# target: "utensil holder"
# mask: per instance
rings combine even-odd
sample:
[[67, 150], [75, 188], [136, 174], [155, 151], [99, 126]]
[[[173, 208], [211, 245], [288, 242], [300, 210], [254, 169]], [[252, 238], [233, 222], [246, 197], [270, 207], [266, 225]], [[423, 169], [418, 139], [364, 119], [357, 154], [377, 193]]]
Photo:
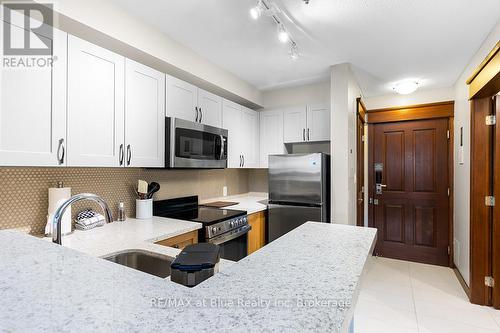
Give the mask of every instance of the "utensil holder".
[[153, 199], [136, 199], [136, 218], [139, 219], [148, 219], [152, 218], [153, 214]]

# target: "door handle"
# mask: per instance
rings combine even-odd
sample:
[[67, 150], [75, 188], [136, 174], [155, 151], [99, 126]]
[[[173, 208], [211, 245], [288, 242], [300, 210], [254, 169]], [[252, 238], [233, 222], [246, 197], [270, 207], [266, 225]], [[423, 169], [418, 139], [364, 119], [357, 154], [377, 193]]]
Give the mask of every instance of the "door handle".
[[58, 164], [60, 165], [64, 164], [65, 150], [64, 143], [64, 139], [61, 138], [59, 141], [57, 152], [57, 154]]
[[224, 142], [225, 140], [223, 135], [220, 135], [221, 145], [220, 154], [220, 158], [218, 159], [222, 160], [224, 155]]
[[305, 128], [303, 130], [303, 141], [306, 141]]
[[132, 156], [131, 149], [131, 145], [129, 145], [131, 144], [127, 145], [127, 166], [129, 166], [131, 162], [131, 154]]
[[195, 121], [195, 122], [199, 122], [198, 121], [199, 114], [198, 107], [195, 107], [196, 116]]
[[201, 106], [199, 109], [200, 115], [199, 122], [201, 123], [202, 122], [203, 114]]
[[243, 163], [242, 162], [242, 167], [244, 167], [245, 163], [245, 157], [246, 156], [242, 155], [242, 159]]
[[307, 132], [307, 141], [310, 141], [310, 130], [308, 127]]

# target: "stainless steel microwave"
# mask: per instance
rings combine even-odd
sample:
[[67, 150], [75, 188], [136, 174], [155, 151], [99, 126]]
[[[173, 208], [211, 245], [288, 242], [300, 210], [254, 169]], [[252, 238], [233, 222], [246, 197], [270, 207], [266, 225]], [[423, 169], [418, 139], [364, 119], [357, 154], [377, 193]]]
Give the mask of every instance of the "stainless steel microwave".
[[166, 128], [165, 134], [166, 140], [165, 148], [166, 168], [205, 168], [210, 169], [223, 168], [227, 168], [227, 159], [228, 131], [223, 129], [181, 119], [168, 117], [167, 116], [165, 124]]

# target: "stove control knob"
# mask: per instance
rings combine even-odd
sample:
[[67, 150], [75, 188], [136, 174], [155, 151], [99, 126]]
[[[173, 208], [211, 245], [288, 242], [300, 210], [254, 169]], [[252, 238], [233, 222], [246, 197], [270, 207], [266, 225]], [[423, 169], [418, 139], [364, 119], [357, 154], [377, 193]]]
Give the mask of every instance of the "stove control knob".
[[230, 221], [229, 225], [230, 225], [231, 228], [234, 227], [235, 223], [234, 221]]
[[212, 227], [212, 232], [215, 233], [217, 232], [217, 228], [216, 227]]

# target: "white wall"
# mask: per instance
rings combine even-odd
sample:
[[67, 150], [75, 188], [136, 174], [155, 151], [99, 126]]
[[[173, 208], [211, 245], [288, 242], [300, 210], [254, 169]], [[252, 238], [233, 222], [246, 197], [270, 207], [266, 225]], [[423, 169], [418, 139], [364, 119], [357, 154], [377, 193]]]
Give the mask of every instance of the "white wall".
[[58, 12], [118, 40], [143, 51], [178, 68], [256, 104], [262, 105], [261, 92], [255, 87], [228, 71], [210, 62], [192, 50], [184, 46], [146, 22], [140, 20], [107, 0], [56, 0], [54, 9]]
[[453, 88], [451, 87], [446, 88], [427, 90], [418, 90], [412, 94], [402, 95], [395, 93], [374, 97], [367, 97], [363, 98], [363, 101], [368, 110], [393, 107], [421, 104], [440, 102], [449, 101], [454, 100], [455, 96]]
[[[465, 280], [469, 285], [470, 262], [469, 264], [470, 238], [470, 211], [469, 207], [470, 191], [470, 106], [468, 98], [468, 87], [465, 82], [475, 69], [489, 53], [500, 39], [500, 21], [486, 39], [471, 60], [457, 81], [454, 86], [455, 112], [455, 123], [454, 121], [455, 142], [454, 191], [454, 259], [455, 263]], [[459, 135], [461, 126], [463, 127], [464, 137], [464, 149], [465, 163], [460, 165], [458, 159]]]
[[321, 104], [330, 105], [330, 82], [326, 81], [313, 84], [267, 91], [262, 92], [262, 99], [264, 108], [269, 109], [301, 105]]
[[331, 171], [332, 185], [332, 223], [356, 225], [356, 186], [355, 182], [356, 166], [356, 109], [357, 111], [356, 99], [361, 96], [361, 91], [351, 71], [349, 64], [340, 64], [331, 67], [331, 108], [332, 112], [331, 123], [331, 153], [332, 167]]

